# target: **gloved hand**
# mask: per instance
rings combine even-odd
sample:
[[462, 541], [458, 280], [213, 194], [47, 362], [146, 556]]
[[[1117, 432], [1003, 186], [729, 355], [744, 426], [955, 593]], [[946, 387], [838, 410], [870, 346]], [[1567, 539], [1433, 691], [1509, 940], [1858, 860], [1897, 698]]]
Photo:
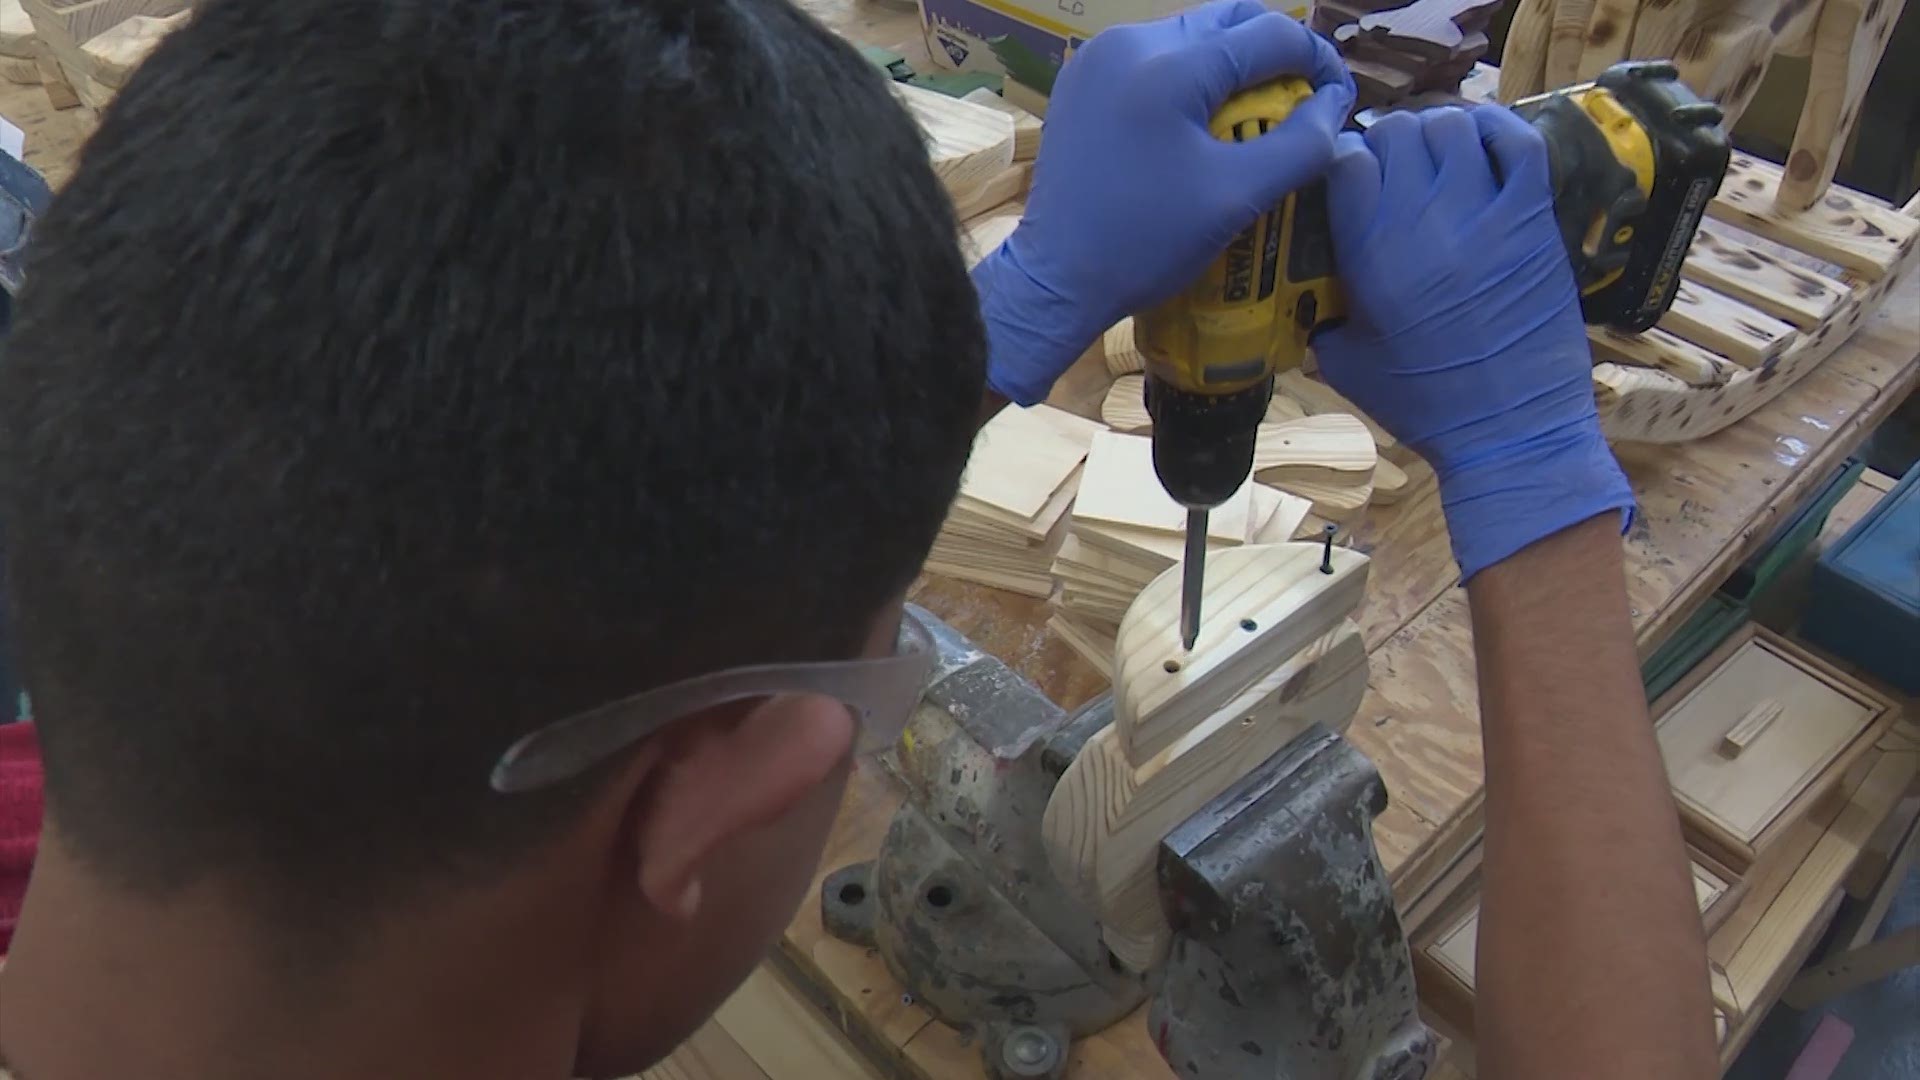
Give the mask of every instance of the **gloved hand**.
[[1328, 179], [1334, 249], [1350, 319], [1315, 342], [1321, 370], [1328, 382], [1428, 461], [1437, 473], [1456, 558], [1464, 579], [1538, 540], [1610, 509], [1632, 510], [1632, 492], [1600, 431], [1591, 382], [1591, 358], [1572, 274], [1555, 218], [1544, 141], [1528, 124], [1503, 107], [1390, 114], [1363, 135], [1343, 134]]
[[[1164, 20], [1112, 27], [1075, 52], [1055, 84], [1025, 215], [1014, 234], [973, 271], [990, 342], [989, 383], [997, 392], [1022, 405], [1042, 400], [1058, 377], [1108, 326], [1189, 286], [1242, 228], [1289, 193], [1322, 175], [1355, 96], [1351, 78], [1334, 48], [1296, 21], [1253, 0], [1218, 0]], [[1246, 144], [1223, 143], [1206, 130], [1211, 116], [1233, 93], [1287, 73], [1307, 77], [1317, 92], [1276, 129]]]

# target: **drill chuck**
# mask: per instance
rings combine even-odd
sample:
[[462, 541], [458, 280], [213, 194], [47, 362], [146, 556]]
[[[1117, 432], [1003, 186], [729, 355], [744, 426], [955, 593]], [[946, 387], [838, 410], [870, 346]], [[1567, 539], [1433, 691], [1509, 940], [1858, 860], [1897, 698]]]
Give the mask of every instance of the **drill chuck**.
[[1169, 495], [1185, 508], [1208, 510], [1222, 504], [1247, 482], [1253, 463], [1258, 428], [1266, 413], [1274, 387], [1270, 376], [1245, 389], [1219, 395], [1184, 392], [1151, 375], [1146, 382], [1146, 404], [1154, 423], [1153, 456], [1156, 474]]

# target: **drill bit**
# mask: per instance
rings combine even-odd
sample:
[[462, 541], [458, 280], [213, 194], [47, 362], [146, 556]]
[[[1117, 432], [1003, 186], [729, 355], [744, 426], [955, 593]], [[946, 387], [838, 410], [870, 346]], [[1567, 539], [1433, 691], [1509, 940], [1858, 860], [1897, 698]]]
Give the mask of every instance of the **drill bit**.
[[1183, 576], [1183, 586], [1181, 608], [1181, 634], [1184, 649], [1190, 650], [1194, 647], [1199, 631], [1201, 616], [1201, 601], [1204, 581], [1209, 513], [1206, 509], [1190, 509], [1188, 513]]

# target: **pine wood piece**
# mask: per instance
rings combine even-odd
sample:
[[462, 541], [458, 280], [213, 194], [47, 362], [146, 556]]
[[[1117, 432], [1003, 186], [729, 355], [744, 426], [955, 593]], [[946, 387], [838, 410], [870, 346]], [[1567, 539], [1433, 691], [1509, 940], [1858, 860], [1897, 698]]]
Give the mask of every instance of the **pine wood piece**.
[[1283, 479], [1274, 484], [1280, 489], [1310, 502], [1313, 513], [1328, 521], [1344, 525], [1356, 519], [1371, 503], [1374, 488], [1371, 480], [1358, 484], [1345, 483], [1333, 484], [1307, 480]]
[[1027, 192], [1031, 182], [1031, 163], [1015, 163], [1014, 165], [966, 192], [953, 198], [956, 217], [964, 221], [997, 212], [1008, 203], [1023, 198]]
[[1742, 1001], [1763, 1002], [1771, 999], [1792, 977], [1800, 961], [1818, 940], [1840, 896], [1839, 886], [1860, 849], [1916, 777], [1916, 755], [1873, 751], [1864, 760], [1867, 772], [1803, 860], [1796, 867], [1724, 965]]
[[1597, 5], [1597, 0], [1554, 0], [1544, 71], [1544, 86], [1549, 89], [1569, 86], [1579, 81], [1579, 71], [1591, 17]]
[[1001, 208], [992, 213], [969, 220], [961, 227], [960, 244], [970, 270], [1000, 246], [1020, 224], [1021, 215], [1017, 210], [1011, 211]]
[[1277, 665], [1329, 631], [1358, 606], [1364, 591], [1369, 559], [1363, 554], [1337, 547], [1330, 552], [1333, 573], [1321, 573], [1322, 549], [1317, 544], [1297, 542], [1234, 548], [1209, 555], [1199, 633], [1192, 651], [1182, 648], [1179, 627], [1181, 573], [1175, 567], [1144, 588], [1121, 623], [1116, 650], [1115, 722], [1129, 762], [1143, 765]]
[[1659, 327], [1637, 334], [1627, 334], [1609, 327], [1588, 326], [1588, 337], [1597, 359], [1612, 363], [1650, 368], [1669, 374], [1691, 387], [1723, 386], [1730, 382], [1741, 369], [1738, 365], [1707, 348], [1676, 336]]
[[[1749, 865], [1783, 827], [1838, 781], [1839, 776], [1872, 745], [1876, 723], [1892, 709], [1889, 701], [1776, 635], [1750, 625], [1702, 663], [1656, 705], [1656, 728], [1677, 802], [1697, 844], [1737, 870]], [[1769, 703], [1780, 708], [1770, 721], [1754, 716], [1756, 707]], [[1720, 751], [1729, 738], [1741, 741], [1737, 756]]]
[[1906, 0], [1823, 0], [1813, 35], [1813, 47], [1806, 94], [1783, 178], [1776, 193], [1776, 208], [1789, 212], [1809, 209], [1825, 195], [1857, 121], [1865, 96]]
[[1737, 239], [1725, 226], [1703, 220], [1682, 268], [1684, 277], [1710, 287], [1803, 330], [1816, 328], [1846, 300], [1848, 290], [1838, 282], [1818, 273], [1794, 265]]
[[1111, 678], [1113, 627], [1071, 612], [1056, 610], [1049, 618], [1047, 627], [1083, 659], [1097, 670], [1103, 678]]
[[113, 90], [123, 87], [128, 76], [158, 45], [166, 36], [184, 25], [190, 16], [190, 11], [181, 11], [167, 16], [135, 15], [101, 33], [80, 46], [90, 63], [87, 74], [94, 80]]
[[[1626, 59], [1635, 31], [1640, 5], [1638, 0], [1596, 0], [1590, 12], [1585, 36], [1577, 65], [1576, 76], [1579, 81], [1591, 81], [1609, 66]], [[1692, 8], [1692, 4], [1678, 3], [1674, 5]]]
[[[1247, 540], [1249, 544], [1281, 543], [1294, 539], [1302, 525], [1311, 514], [1311, 501], [1264, 484], [1254, 484], [1252, 493], [1254, 516], [1260, 522], [1250, 530]], [[1270, 511], [1262, 512], [1263, 506], [1269, 502], [1273, 505]]]
[[1276, 390], [1271, 396], [1263, 422], [1267, 424], [1280, 424], [1306, 417], [1308, 412], [1299, 403]]
[[39, 41], [37, 45], [38, 51], [35, 61], [39, 74], [39, 82], [43, 86], [50, 105], [57, 110], [77, 108], [81, 103], [61, 65], [44, 41]]
[[1101, 418], [1114, 430], [1130, 434], [1143, 434], [1151, 431], [1152, 420], [1144, 401], [1144, 388], [1145, 378], [1143, 374], [1129, 374], [1121, 377], [1113, 383], [1101, 406]]
[[1364, 15], [1349, 27], [1343, 27], [1335, 39], [1344, 42], [1358, 36], [1368, 37], [1431, 60], [1446, 60], [1460, 55], [1469, 36], [1483, 27], [1504, 0], [1415, 0], [1405, 6], [1376, 10]]
[[0, 55], [31, 61], [36, 56], [34, 31], [31, 19], [18, 0], [0, 0]]
[[40, 68], [36, 60], [4, 55], [0, 55], [0, 78], [8, 82], [23, 85], [39, 85], [41, 81]]
[[[1101, 430], [1094, 436], [1073, 513], [1076, 517], [1180, 535], [1184, 535], [1188, 512], [1165, 493], [1152, 466], [1151, 439]], [[1209, 514], [1208, 536], [1240, 544], [1247, 536], [1251, 481]]]
[[1778, 44], [1772, 27], [1766, 19], [1735, 13], [1712, 17], [1688, 27], [1673, 55], [1682, 83], [1694, 88], [1701, 97], [1719, 104], [1729, 126], [1736, 122], [1759, 89]]
[[742, 987], [715, 1012], [715, 1021], [761, 1069], [780, 1080], [879, 1080], [879, 1074], [855, 1051], [824, 1012], [803, 1000], [783, 979], [763, 966], [750, 975]]
[[1677, 286], [1673, 305], [1657, 324], [1659, 328], [1701, 346], [1746, 368], [1755, 368], [1780, 355], [1798, 338], [1798, 333], [1792, 326], [1740, 301], [1695, 282], [1684, 280]]
[[1013, 165], [1015, 137], [1013, 118], [1003, 112], [904, 83], [888, 83], [922, 130], [935, 173], [956, 200]]
[[1035, 161], [1041, 141], [1044, 122], [1041, 118], [1013, 103], [986, 87], [979, 87], [965, 95], [960, 99], [1005, 113], [1013, 119], [1015, 141], [1013, 159], [1016, 163]]
[[1722, 738], [1721, 751], [1727, 757], [1737, 757], [1743, 752], [1770, 726], [1781, 717], [1784, 708], [1781, 702], [1771, 699], [1765, 699], [1753, 705], [1734, 727], [1728, 730]]
[[1168, 832], [1316, 722], [1343, 731], [1366, 689], [1367, 659], [1359, 629], [1345, 619], [1294, 655], [1271, 654], [1277, 664], [1231, 699], [1218, 703], [1189, 730], [1138, 765], [1129, 756], [1118, 723], [1094, 735], [1075, 759], [1052, 794], [1041, 829], [1055, 875], [1100, 917], [1105, 941], [1125, 966], [1144, 971], [1163, 955], [1170, 933], [1158, 897], [1155, 869], [1156, 848]]
[[1405, 469], [1382, 456], [1377, 460], [1373, 476], [1370, 504], [1383, 506], [1396, 504], [1419, 483], [1432, 476], [1432, 470], [1416, 457], [1411, 469]]
[[1349, 414], [1326, 413], [1280, 424], [1261, 424], [1257, 432], [1253, 471], [1264, 482], [1285, 488], [1289, 482], [1314, 484], [1359, 486], [1371, 483], [1379, 457], [1372, 436], [1361, 420]]
[[1545, 84], [1545, 66], [1552, 32], [1555, 7], [1554, 0], [1520, 0], [1510, 23], [1498, 68], [1497, 101], [1509, 104], [1543, 91]]
[[769, 1080], [768, 1076], [739, 1045], [714, 1021], [710, 1020], [664, 1060], [640, 1074], [639, 1080]]
[[1144, 371], [1145, 365], [1144, 357], [1139, 351], [1134, 338], [1132, 318], [1128, 317], [1108, 329], [1102, 337], [1103, 353], [1108, 371], [1116, 377]]
[[986, 424], [977, 435], [960, 491], [961, 498], [982, 503], [1029, 520], [1037, 516], [1088, 454], [1094, 437], [1102, 431], [1098, 424], [1047, 405], [1037, 405], [1029, 408], [1007, 407]]
[[1719, 195], [1707, 205], [1711, 216], [1852, 271], [1871, 281], [1886, 275], [1911, 252], [1920, 229], [1920, 221], [1900, 211], [1876, 205], [1845, 190], [1828, 190], [1817, 202], [1800, 212], [1781, 208], [1777, 196], [1784, 178], [1779, 167], [1746, 154], [1734, 153]]
[[1276, 388], [1304, 408], [1309, 415], [1320, 415], [1326, 413], [1344, 413], [1357, 417], [1368, 429], [1382, 455], [1390, 455], [1399, 445], [1396, 438], [1332, 388], [1297, 371], [1285, 371], [1276, 376]]

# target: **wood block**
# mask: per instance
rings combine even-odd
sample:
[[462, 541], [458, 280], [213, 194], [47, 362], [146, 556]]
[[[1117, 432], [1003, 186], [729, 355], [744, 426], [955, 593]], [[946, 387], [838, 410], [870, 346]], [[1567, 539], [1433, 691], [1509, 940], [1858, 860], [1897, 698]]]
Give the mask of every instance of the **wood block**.
[[1267, 424], [1279, 424], [1307, 417], [1307, 411], [1299, 403], [1276, 390], [1271, 397], [1263, 422]]
[[1132, 317], [1127, 317], [1108, 329], [1102, 337], [1103, 352], [1109, 372], [1116, 377], [1144, 371], [1145, 361], [1135, 342]]
[[1183, 649], [1179, 634], [1180, 572], [1171, 569], [1143, 589], [1121, 624], [1116, 652], [1115, 721], [1129, 762], [1144, 764], [1306, 645], [1326, 634], [1357, 606], [1364, 592], [1369, 560], [1360, 553], [1335, 547], [1331, 554], [1332, 573], [1321, 573], [1322, 548], [1309, 542], [1234, 548], [1209, 555], [1199, 636], [1192, 650]]
[[1577, 63], [1576, 76], [1579, 81], [1591, 81], [1608, 67], [1627, 58], [1641, 4], [1636, 0], [1596, 0], [1587, 19], [1587, 31]]
[[1055, 610], [1046, 624], [1050, 630], [1105, 677], [1110, 678], [1113, 642], [1113, 625], [1069, 612]]
[[1784, 352], [1799, 336], [1792, 326], [1740, 301], [1695, 282], [1683, 280], [1677, 287], [1672, 307], [1659, 321], [1658, 328], [1703, 347], [1747, 368], [1756, 368]]
[[1291, 483], [1361, 486], [1371, 482], [1379, 456], [1371, 435], [1364, 424], [1351, 414], [1326, 413], [1280, 424], [1262, 424], [1258, 430], [1253, 469], [1262, 482], [1285, 488]]
[[1144, 374], [1129, 374], [1121, 377], [1111, 386], [1101, 408], [1102, 419], [1114, 430], [1131, 434], [1143, 434], [1151, 431], [1152, 419], [1144, 403]]
[[1311, 503], [1313, 513], [1329, 521], [1344, 524], [1353, 520], [1371, 504], [1373, 489], [1371, 480], [1363, 484], [1328, 484], [1310, 481], [1288, 479], [1274, 485], [1291, 494], [1307, 500]]
[[[1302, 524], [1311, 513], [1311, 501], [1263, 484], [1255, 484], [1252, 491], [1253, 515], [1259, 523], [1252, 527], [1247, 538], [1248, 544], [1266, 544], [1286, 542], [1293, 539]], [[1264, 509], [1271, 503], [1271, 511]]]
[[1865, 97], [1906, 0], [1824, 0], [1814, 29], [1807, 89], [1784, 176], [1776, 192], [1775, 207], [1788, 212], [1809, 209], [1825, 195], [1856, 123]]
[[1324, 383], [1312, 379], [1297, 370], [1278, 373], [1275, 388], [1302, 406], [1309, 415], [1320, 415], [1326, 413], [1345, 413], [1354, 416], [1367, 426], [1381, 454], [1390, 455], [1399, 445], [1397, 439], [1350, 402]]
[[[1188, 512], [1165, 493], [1153, 469], [1151, 439], [1102, 430], [1094, 436], [1073, 513], [1074, 518], [1106, 522], [1184, 536]], [[1234, 543], [1242, 543], [1247, 534], [1252, 480], [1209, 514], [1208, 536]]]
[[[1656, 728], [1675, 795], [1696, 844], [1737, 870], [1748, 866], [1787, 823], [1803, 814], [1872, 743], [1877, 722], [1893, 708], [1886, 699], [1772, 633], [1749, 626], [1706, 660], [1655, 705]], [[1723, 752], [1729, 738], [1740, 744], [1736, 755]]]
[[963, 224], [961, 230], [960, 244], [969, 269], [977, 266], [980, 261], [997, 249], [1020, 224], [1021, 213], [1003, 208], [989, 215], [978, 217]]
[[1017, 163], [1011, 167], [966, 192], [953, 196], [956, 217], [964, 221], [997, 211], [1003, 206], [1026, 195], [1031, 181], [1031, 164]]
[[1006, 114], [1013, 119], [1015, 141], [1013, 159], [1016, 163], [1035, 161], [1040, 146], [1044, 122], [1041, 118], [1013, 103], [986, 87], [979, 87], [963, 96], [961, 100], [991, 108]]
[[1545, 84], [1545, 64], [1549, 49], [1555, 9], [1554, 0], [1520, 0], [1510, 22], [1498, 68], [1497, 101], [1508, 104], [1543, 91]]
[[[1041, 828], [1056, 876], [1100, 917], [1106, 942], [1121, 962], [1135, 970], [1146, 970], [1163, 954], [1171, 934], [1159, 901], [1155, 870], [1157, 846], [1167, 833], [1317, 721], [1335, 731], [1344, 730], [1366, 689], [1367, 659], [1360, 631], [1350, 621], [1339, 619], [1333, 629], [1293, 655], [1271, 653], [1278, 666], [1259, 671], [1256, 682], [1214, 708], [1180, 737], [1137, 765], [1125, 749], [1125, 733], [1117, 723], [1094, 735], [1069, 767], [1049, 800]], [[1263, 549], [1239, 549], [1235, 555]]]
[[[1401, 500], [1412, 488], [1415, 482], [1415, 475], [1384, 458], [1379, 458], [1375, 465], [1370, 505], [1391, 505]], [[1421, 481], [1432, 476], [1432, 470], [1416, 457], [1414, 469]]]
[[12, 57], [31, 61], [35, 55], [35, 37], [31, 19], [18, 0], [0, 0], [0, 56]]
[[25, 85], [39, 85], [41, 81], [40, 69], [36, 60], [4, 55], [0, 55], [0, 78], [8, 82]]
[[101, 33], [80, 46], [90, 62], [89, 76], [106, 87], [116, 90], [124, 86], [126, 78], [158, 45], [164, 37], [184, 25], [190, 16], [190, 11], [182, 11], [163, 17], [135, 15]]
[[769, 1080], [768, 1076], [717, 1023], [711, 1020], [698, 1030], [665, 1059], [640, 1074], [639, 1080]]
[[1706, 348], [1675, 336], [1658, 327], [1639, 334], [1628, 334], [1605, 326], [1588, 326], [1588, 336], [1597, 360], [1650, 368], [1670, 374], [1690, 386], [1718, 386], [1727, 384], [1741, 368]]
[[980, 429], [960, 488], [961, 497], [991, 506], [1030, 521], [1037, 517], [1087, 455], [1093, 436], [1102, 430], [1098, 424], [1043, 404], [1029, 408], [1007, 407]]
[[890, 86], [926, 136], [932, 167], [950, 193], [958, 197], [1013, 165], [1015, 137], [1013, 118], [1004, 112], [903, 83], [892, 82]]
[[1775, 203], [1782, 176], [1780, 168], [1749, 155], [1734, 153], [1719, 195], [1707, 205], [1711, 216], [1859, 274], [1870, 281], [1882, 277], [1911, 250], [1920, 231], [1920, 220], [1883, 206], [1877, 206], [1843, 189], [1830, 189], [1811, 206], [1801, 211], [1783, 210]]
[[1812, 329], [1834, 313], [1847, 296], [1846, 288], [1831, 278], [1794, 265], [1737, 239], [1725, 226], [1703, 220], [1683, 266], [1683, 275], [1799, 328]]
[[879, 1075], [838, 1031], [836, 1022], [824, 1012], [806, 1001], [781, 978], [763, 966], [755, 971], [734, 995], [715, 1012], [714, 1020], [762, 1070], [773, 1076], [841, 1080], [879, 1080]]

